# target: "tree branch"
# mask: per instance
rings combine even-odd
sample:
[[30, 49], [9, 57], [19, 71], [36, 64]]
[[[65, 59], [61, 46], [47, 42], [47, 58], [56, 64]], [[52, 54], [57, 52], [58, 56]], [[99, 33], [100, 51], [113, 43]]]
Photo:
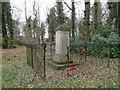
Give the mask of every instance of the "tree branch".
[[70, 7], [69, 6], [64, 0], [64, 5], [65, 3], [67, 7], [71, 10], [73, 9]]

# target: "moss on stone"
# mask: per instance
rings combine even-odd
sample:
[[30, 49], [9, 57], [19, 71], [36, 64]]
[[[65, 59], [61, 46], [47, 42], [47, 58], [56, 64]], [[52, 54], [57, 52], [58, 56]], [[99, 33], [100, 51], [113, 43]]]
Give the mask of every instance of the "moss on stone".
[[58, 60], [62, 63], [66, 63], [67, 61], [67, 57], [60, 57], [60, 60]]
[[[68, 62], [68, 63], [72, 63], [74, 61], [68, 61], [68, 59], [66, 55], [56, 55], [56, 57], [54, 61], [61, 64], [64, 64]], [[56, 61], [56, 59], [57, 59], [57, 60]]]
[[78, 66], [79, 64], [78, 63], [74, 63], [64, 64], [60, 64], [56, 62], [52, 61], [49, 61], [48, 63], [53, 69], [57, 69], [58, 70], [62, 69], [73, 66]]
[[55, 30], [56, 31], [69, 31], [69, 28], [68, 27], [64, 25], [62, 25], [58, 26]]

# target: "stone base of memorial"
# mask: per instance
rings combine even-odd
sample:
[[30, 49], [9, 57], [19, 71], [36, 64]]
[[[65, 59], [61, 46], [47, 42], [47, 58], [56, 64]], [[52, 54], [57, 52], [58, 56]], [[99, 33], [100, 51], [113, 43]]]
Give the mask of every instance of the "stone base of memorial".
[[73, 62], [72, 60], [68, 60], [67, 53], [68, 53], [69, 39], [69, 28], [63, 25], [60, 25], [60, 26], [56, 28], [56, 32], [55, 47], [55, 55], [52, 62], [51, 60], [49, 63], [49, 65], [50, 65], [55, 69], [60, 69], [65, 68], [69, 66], [70, 67], [71, 66], [75, 66], [79, 64]]
[[61, 70], [68, 67], [76, 66], [80, 65], [77, 63], [75, 63], [71, 62], [73, 63], [69, 62], [69, 64], [66, 63], [62, 64], [64, 63], [61, 64], [54, 61], [50, 61], [48, 62], [51, 67], [56, 70]]

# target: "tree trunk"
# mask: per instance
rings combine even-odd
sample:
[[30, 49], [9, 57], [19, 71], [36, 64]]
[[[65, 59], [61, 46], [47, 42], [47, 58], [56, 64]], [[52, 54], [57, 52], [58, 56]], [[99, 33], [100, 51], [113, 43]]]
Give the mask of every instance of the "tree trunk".
[[[2, 43], [2, 2], [0, 0], [0, 46]], [[0, 48], [2, 47], [1, 45]]]
[[[101, 14], [102, 16], [101, 3], [100, 2], [96, 2], [95, 0], [94, 7], [94, 12], [93, 12], [94, 14], [93, 18], [95, 19], [93, 20], [94, 26], [94, 30], [96, 30], [101, 23], [101, 18], [102, 20]], [[93, 32], [94, 34], [94, 31]]]
[[118, 3], [118, 24], [119, 36], [120, 38], [120, 0]]
[[[7, 17], [5, 15], [6, 10], [5, 9], [6, 8], [6, 3], [5, 2], [2, 2], [2, 5], [3, 7], [2, 7], [2, 39], [3, 39], [3, 43], [2, 43], [2, 46], [3, 48], [8, 48], [8, 35], [7, 35], [7, 28], [6, 28], [6, 18], [5, 17]], [[3, 5], [4, 5], [4, 6]]]
[[107, 24], [111, 29], [114, 24], [114, 27], [118, 28], [117, 25], [118, 27], [117, 23], [118, 19], [117, 18], [117, 12], [118, 14], [117, 10], [118, 12], [117, 7], [117, 2], [109, 2], [108, 0], [108, 4], [107, 2], [109, 11], [109, 16], [107, 20]]
[[11, 10], [10, 2], [7, 2], [7, 15], [6, 22], [7, 20], [7, 25], [10, 35], [10, 40], [14, 40], [14, 27], [13, 23], [14, 25], [12, 17]]
[[[120, 38], [120, 0], [118, 3], [118, 29], [119, 31], [118, 30], [119, 36]], [[120, 77], [120, 59], [118, 59], [118, 77]], [[120, 78], [119, 81], [118, 87], [120, 88]], [[120, 48], [120, 45], [119, 46]], [[119, 50], [120, 50], [120, 49], [119, 48]]]
[[72, 38], [74, 41], [75, 37], [75, 7], [74, 2], [75, 4], [74, 0], [72, 0]]
[[90, 2], [85, 2], [85, 23], [84, 21], [85, 29], [85, 42], [89, 42], [90, 40]]

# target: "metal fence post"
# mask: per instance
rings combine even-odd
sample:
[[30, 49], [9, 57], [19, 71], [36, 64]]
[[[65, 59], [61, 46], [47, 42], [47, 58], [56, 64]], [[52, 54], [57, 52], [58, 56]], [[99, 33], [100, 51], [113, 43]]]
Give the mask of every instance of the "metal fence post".
[[110, 67], [110, 47], [108, 45], [108, 67]]
[[69, 47], [68, 45], [67, 52], [67, 76], [69, 76], [69, 69], [68, 71], [69, 63]]
[[46, 70], [45, 67], [46, 69], [45, 63], [46, 63], [45, 59], [46, 49], [46, 45], [47, 44], [43, 43], [44, 51], [44, 80], [46, 76], [45, 71]]
[[28, 46], [26, 46], [26, 50], [27, 58], [27, 65], [28, 63]]
[[32, 69], [33, 67], [33, 48], [31, 44], [31, 55], [32, 65]]
[[120, 58], [118, 58], [118, 86], [120, 89]]
[[87, 60], [86, 55], [87, 45], [85, 42], [85, 63]]
[[[118, 86], [120, 89], [120, 57], [118, 57]], [[118, 47], [120, 47], [120, 44], [118, 44]], [[120, 51], [120, 48], [119, 49]]]

